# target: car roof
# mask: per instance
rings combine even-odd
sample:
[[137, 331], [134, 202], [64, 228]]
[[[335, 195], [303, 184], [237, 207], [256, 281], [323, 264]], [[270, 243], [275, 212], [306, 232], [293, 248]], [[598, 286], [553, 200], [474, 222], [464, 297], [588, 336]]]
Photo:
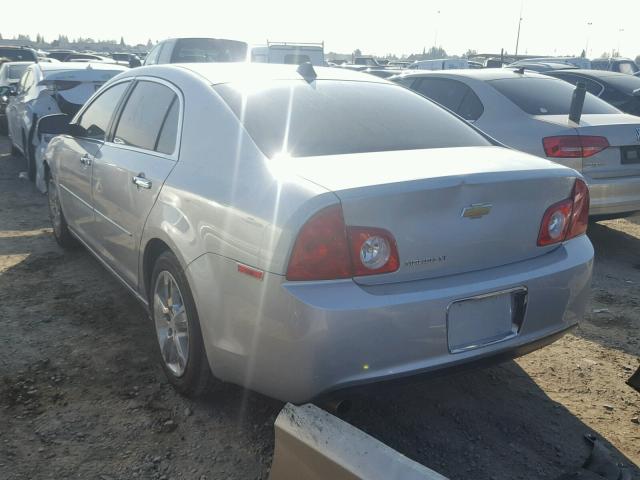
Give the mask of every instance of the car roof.
[[402, 75], [405, 77], [434, 76], [443, 75], [465, 77], [471, 78], [482, 81], [486, 81], [515, 78], [543, 78], [548, 79], [548, 76], [535, 72], [525, 70], [523, 74], [516, 72], [516, 69], [508, 68], [488, 68], [486, 69], [456, 69], [432, 71], [422, 71], [408, 72]]
[[[205, 78], [212, 84], [218, 84], [234, 82], [249, 81], [258, 79], [267, 81], [272, 80], [299, 80], [304, 78], [298, 71], [298, 65], [292, 65], [242, 62], [232, 62], [228, 63], [199, 63], [171, 64], [143, 67], [145, 69], [154, 69], [158, 67], [187, 69]], [[385, 80], [368, 74], [345, 68], [313, 67], [317, 75], [314, 79], [325, 80], [360, 81], [371, 83], [390, 83]], [[136, 71], [142, 72], [139, 67]]]
[[39, 63], [38, 66], [44, 72], [64, 71], [73, 70], [84, 70], [88, 69], [99, 70], [107, 70], [111, 71], [116, 70], [125, 71], [129, 69], [124, 66], [113, 63], [89, 62], [61, 62], [59, 63]]

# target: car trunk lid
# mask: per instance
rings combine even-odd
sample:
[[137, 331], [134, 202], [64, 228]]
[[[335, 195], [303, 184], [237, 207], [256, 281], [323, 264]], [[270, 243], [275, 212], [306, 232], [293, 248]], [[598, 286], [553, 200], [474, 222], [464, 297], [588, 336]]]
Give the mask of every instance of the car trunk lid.
[[489, 268], [533, 258], [556, 247], [537, 247], [537, 239], [543, 214], [549, 206], [570, 196], [576, 172], [554, 163], [500, 147], [468, 147], [460, 148], [387, 152], [295, 159], [294, 167], [297, 174], [334, 192], [341, 201], [346, 225], [384, 228], [395, 237], [400, 258], [400, 268], [394, 273], [358, 277], [356, 281], [365, 284], [392, 283], [454, 274]]

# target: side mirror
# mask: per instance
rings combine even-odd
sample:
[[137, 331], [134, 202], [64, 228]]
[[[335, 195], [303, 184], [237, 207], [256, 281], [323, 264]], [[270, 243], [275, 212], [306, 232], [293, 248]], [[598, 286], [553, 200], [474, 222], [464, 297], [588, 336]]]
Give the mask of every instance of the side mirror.
[[37, 123], [36, 128], [36, 132], [38, 136], [47, 135], [51, 135], [70, 134], [71, 131], [69, 123], [70, 119], [69, 115], [65, 114], [52, 114], [40, 118]]

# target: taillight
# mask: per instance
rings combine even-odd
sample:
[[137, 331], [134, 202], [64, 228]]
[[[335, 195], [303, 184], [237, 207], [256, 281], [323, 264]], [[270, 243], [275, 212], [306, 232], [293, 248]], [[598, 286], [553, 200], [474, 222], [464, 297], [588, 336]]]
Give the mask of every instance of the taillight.
[[309, 219], [298, 234], [289, 263], [287, 274], [287, 280], [321, 280], [347, 278], [352, 276], [351, 260], [341, 205], [334, 205], [319, 212]]
[[585, 182], [580, 179], [576, 179], [571, 198], [564, 200], [553, 205], [547, 209], [543, 217], [538, 239], [537, 246], [545, 246], [561, 242], [576, 237], [585, 233], [588, 226], [589, 196], [588, 188]]
[[543, 139], [543, 144], [546, 155], [553, 158], [586, 158], [596, 154], [602, 151], [610, 146], [607, 138], [599, 136], [559, 136], [547, 137]]
[[348, 227], [348, 233], [350, 238], [351, 248], [351, 255], [353, 263], [353, 270], [354, 276], [358, 276], [393, 272], [397, 270], [399, 266], [399, 260], [397, 248], [395, 240], [391, 234], [387, 231], [382, 229], [366, 227]]
[[287, 279], [292, 281], [337, 279], [393, 272], [399, 268], [399, 258], [395, 240], [389, 232], [382, 229], [367, 227], [345, 227], [341, 205], [334, 205], [323, 210], [312, 216], [302, 228], [296, 240], [287, 269]]

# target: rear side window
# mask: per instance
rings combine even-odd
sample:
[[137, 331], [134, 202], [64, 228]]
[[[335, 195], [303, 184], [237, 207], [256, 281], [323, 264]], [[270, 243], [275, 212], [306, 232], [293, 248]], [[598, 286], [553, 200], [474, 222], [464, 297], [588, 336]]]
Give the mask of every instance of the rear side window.
[[119, 102], [129, 85], [128, 81], [113, 86], [100, 94], [82, 114], [77, 122], [85, 131], [84, 137], [104, 141], [108, 127], [114, 112]]
[[[533, 115], [568, 115], [572, 99], [572, 95], [575, 88], [570, 84], [562, 80], [549, 78], [517, 77], [510, 79], [493, 80], [486, 82], [510, 100], [527, 113]], [[588, 92], [584, 102], [583, 114], [609, 114], [620, 113], [618, 110]]]
[[440, 78], [422, 78], [417, 80], [412, 88], [417, 91], [458, 114], [467, 120], [477, 120], [482, 114], [484, 109], [481, 102], [473, 90], [463, 83], [455, 80]]
[[[174, 150], [177, 132], [177, 96], [171, 89], [164, 85], [147, 81], [139, 81], [131, 93], [123, 110], [115, 132], [114, 143], [168, 154], [172, 154]], [[175, 110], [171, 110], [175, 104]]]
[[246, 60], [247, 50], [247, 44], [239, 41], [207, 38], [195, 38], [193, 39], [180, 39], [176, 42], [171, 59], [171, 63], [195, 63], [218, 62], [238, 62]]
[[376, 83], [318, 80], [312, 84], [302, 81], [274, 81], [269, 87], [256, 90], [250, 85], [223, 84], [214, 87], [234, 112], [263, 153], [269, 157], [282, 153], [295, 157], [299, 157], [401, 150], [490, 145], [488, 140], [465, 123], [430, 101], [400, 86]]
[[586, 88], [588, 92], [596, 96], [600, 96], [603, 90], [603, 86], [599, 83], [593, 80], [580, 76], [573, 74], [561, 74], [550, 75], [575, 85], [579, 82], [584, 83]]

